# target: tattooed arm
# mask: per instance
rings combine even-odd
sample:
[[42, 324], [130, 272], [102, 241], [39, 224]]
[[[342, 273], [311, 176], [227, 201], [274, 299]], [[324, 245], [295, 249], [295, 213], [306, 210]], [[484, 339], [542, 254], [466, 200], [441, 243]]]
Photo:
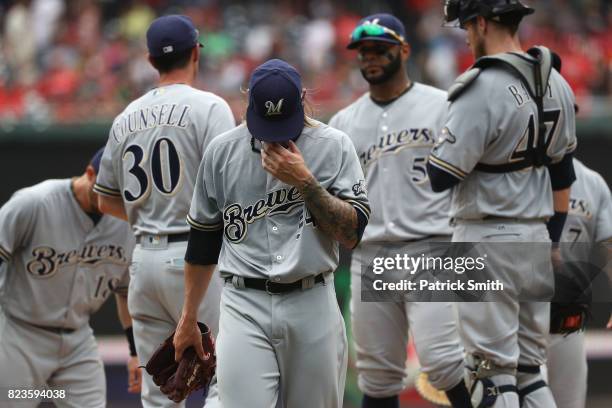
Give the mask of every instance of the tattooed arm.
[[317, 227], [346, 247], [350, 249], [357, 245], [358, 241], [358, 219], [356, 209], [350, 204], [332, 195], [320, 185], [313, 176], [304, 183], [298, 187], [304, 198], [305, 204], [313, 216], [317, 223]]
[[277, 144], [265, 144], [262, 153], [262, 164], [265, 170], [283, 182], [297, 187], [302, 194], [307, 207], [315, 219], [319, 229], [348, 248], [353, 248], [359, 241], [357, 210], [350, 204], [332, 195], [321, 186], [306, 166], [299, 150], [293, 142], [289, 142], [288, 147], [284, 148]]

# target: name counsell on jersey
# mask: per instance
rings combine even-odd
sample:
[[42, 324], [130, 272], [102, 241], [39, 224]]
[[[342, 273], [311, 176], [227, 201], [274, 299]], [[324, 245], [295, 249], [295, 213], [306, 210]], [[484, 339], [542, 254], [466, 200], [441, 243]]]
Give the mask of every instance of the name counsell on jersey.
[[111, 131], [114, 138], [118, 141], [130, 134], [157, 127], [162, 126], [185, 128], [189, 125], [188, 113], [191, 109], [191, 105], [164, 104], [145, 107], [121, 116], [114, 123]]

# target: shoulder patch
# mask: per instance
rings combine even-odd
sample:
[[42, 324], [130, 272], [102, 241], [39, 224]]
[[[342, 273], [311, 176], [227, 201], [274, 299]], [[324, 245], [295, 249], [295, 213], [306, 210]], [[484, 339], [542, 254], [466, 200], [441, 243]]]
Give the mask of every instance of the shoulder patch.
[[352, 190], [355, 196], [358, 196], [367, 194], [367, 190], [366, 186], [365, 181], [366, 180], [362, 179], [352, 186]]
[[448, 90], [448, 100], [452, 102], [458, 98], [464, 91], [470, 87], [473, 82], [477, 79], [482, 70], [479, 68], [472, 68], [460, 75], [451, 86]]

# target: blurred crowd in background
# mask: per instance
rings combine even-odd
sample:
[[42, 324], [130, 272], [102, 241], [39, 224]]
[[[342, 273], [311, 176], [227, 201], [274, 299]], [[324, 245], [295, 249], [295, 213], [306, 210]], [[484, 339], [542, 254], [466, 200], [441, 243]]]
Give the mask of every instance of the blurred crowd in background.
[[[300, 70], [318, 117], [325, 118], [366, 90], [366, 85], [356, 67], [354, 52], [344, 49], [350, 34], [361, 16], [382, 11], [394, 13], [405, 23], [412, 52], [409, 69], [412, 78], [446, 89], [459, 74], [473, 63], [462, 30], [442, 27], [442, 0], [363, 0], [359, 1], [321, 0], [269, 0], [265, 1], [203, 0], [0, 0], [0, 121], [62, 123], [107, 122], [120, 112], [129, 101], [154, 86], [157, 75], [147, 62], [145, 35], [147, 27], [156, 16], [173, 13], [188, 14], [200, 29], [201, 40], [204, 44], [197, 87], [222, 95], [230, 104], [237, 118], [241, 118], [246, 104], [243, 89], [253, 68], [268, 58], [280, 57], [296, 65]], [[576, 93], [583, 117], [608, 114], [612, 95], [612, 2], [605, 0], [525, 0], [537, 9], [536, 14], [526, 19], [520, 31], [524, 47], [543, 43], [558, 52], [563, 58], [563, 73]]]

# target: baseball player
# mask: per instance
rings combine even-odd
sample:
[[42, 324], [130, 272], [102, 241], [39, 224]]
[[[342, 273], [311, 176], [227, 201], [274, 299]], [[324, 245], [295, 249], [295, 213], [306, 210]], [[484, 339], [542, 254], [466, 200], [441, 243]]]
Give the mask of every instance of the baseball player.
[[[192, 88], [198, 70], [199, 52], [198, 33], [188, 16], [168, 15], [154, 20], [147, 31], [147, 42], [150, 62], [160, 75], [159, 85], [133, 102], [114, 120], [95, 187], [100, 196], [100, 206], [102, 211], [129, 221], [137, 238], [132, 264], [129, 303], [129, 309], [134, 322], [134, 334], [139, 358], [142, 365], [148, 361], [156, 347], [174, 330], [179, 319], [183, 301], [183, 266], [189, 231], [186, 220], [198, 167], [205, 148], [213, 137], [233, 127], [235, 123], [228, 104], [218, 96]], [[211, 282], [209, 293], [197, 316], [216, 334], [218, 326], [218, 311], [221, 282], [218, 277]], [[177, 406], [163, 395], [147, 374], [143, 380], [142, 401], [145, 407]]]
[[[466, 361], [470, 374], [468, 382], [474, 407], [556, 407], [552, 395], [538, 369], [545, 362], [551, 304], [544, 302], [520, 302], [517, 295], [528, 291], [537, 295], [550, 295], [552, 288], [552, 269], [550, 241], [559, 241], [569, 205], [569, 188], [575, 179], [572, 162], [572, 152], [575, 147], [575, 124], [574, 97], [570, 88], [558, 72], [552, 69], [552, 54], [545, 48], [536, 48], [527, 53], [522, 50], [517, 32], [521, 19], [534, 11], [517, 0], [448, 0], [445, 5], [445, 21], [457, 21], [467, 32], [467, 42], [477, 61], [473, 68], [459, 78], [449, 91], [449, 112], [442, 135], [430, 154], [427, 169], [434, 192], [454, 188], [450, 214], [455, 220], [453, 242], [478, 242], [479, 248], [489, 255], [487, 266], [501, 276], [508, 276], [511, 282], [499, 295], [500, 302], [459, 303], [459, 328], [467, 354]], [[525, 242], [531, 242], [529, 256], [516, 250]]]
[[251, 75], [246, 123], [214, 139], [207, 149], [199, 172], [189, 217], [192, 228], [187, 252], [185, 302], [175, 341], [177, 357], [191, 344], [203, 354], [195, 313], [211, 278], [215, 263], [225, 281], [221, 301], [220, 326], [217, 347], [219, 396], [223, 408], [325, 407], [342, 408], [347, 359], [347, 343], [343, 319], [337, 304], [332, 275], [339, 262], [339, 243], [350, 248], [358, 243], [369, 216], [369, 207], [364, 186], [364, 178], [352, 143], [345, 134], [305, 116], [300, 74], [283, 60], [272, 59], [257, 67]]
[[352, 325], [357, 354], [358, 384], [364, 394], [362, 408], [399, 407], [399, 394], [405, 386], [406, 376], [405, 364], [409, 328], [412, 333], [422, 370], [427, 373], [434, 386], [445, 391], [455, 407], [470, 407], [470, 397], [463, 380], [463, 350], [458, 335], [454, 308], [451, 303], [399, 302], [361, 302], [361, 265], [367, 265], [380, 247], [390, 243], [406, 243], [405, 247], [410, 256], [431, 255], [430, 242], [450, 241], [451, 229], [449, 222], [450, 192], [434, 193], [427, 180], [426, 160], [443, 125], [447, 109], [446, 92], [409, 80], [406, 69], [410, 48], [405, 39], [405, 28], [397, 18], [388, 14], [375, 14], [361, 20], [352, 35], [348, 48], [357, 50], [360, 70], [369, 85], [369, 92], [331, 118], [330, 125], [345, 132], [353, 141], [366, 177], [372, 211], [372, 217], [359, 247], [352, 254]]
[[[562, 246], [563, 260], [571, 259], [574, 250], [581, 250], [572, 245], [576, 243], [584, 245], [594, 242], [602, 243], [612, 241], [612, 197], [608, 185], [598, 173], [590, 169], [578, 160], [573, 159], [576, 178], [576, 182], [572, 185], [569, 212], [560, 242], [568, 243]], [[550, 340], [547, 363], [548, 381], [558, 408], [585, 408], [587, 385], [587, 364], [583, 330], [568, 335], [552, 334]]]
[[81, 176], [71, 179], [51, 180], [17, 191], [0, 210], [0, 365], [1, 406], [6, 407], [35, 407], [43, 399], [52, 399], [57, 407], [106, 407], [106, 384], [103, 365], [88, 318], [114, 293], [116, 298], [119, 317], [130, 342], [131, 356], [128, 365], [131, 392], [139, 392], [140, 374], [131, 336], [131, 323], [127, 308], [128, 267], [135, 240], [127, 223], [99, 213], [93, 188], [102, 153], [100, 149]]

